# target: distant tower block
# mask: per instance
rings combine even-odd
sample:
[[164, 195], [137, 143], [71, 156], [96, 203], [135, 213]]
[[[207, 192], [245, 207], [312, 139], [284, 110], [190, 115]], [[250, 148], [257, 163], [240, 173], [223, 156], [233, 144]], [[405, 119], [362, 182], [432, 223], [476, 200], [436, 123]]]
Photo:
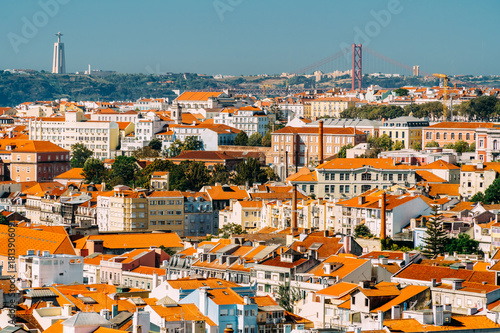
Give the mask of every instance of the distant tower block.
[[63, 74], [66, 73], [65, 66], [65, 62], [64, 45], [65, 44], [60, 41], [62, 35], [59, 31], [59, 33], [55, 34], [58, 38], [58, 40], [54, 45], [53, 63], [52, 72], [53, 73]]
[[419, 67], [420, 66], [417, 65], [413, 66], [413, 76], [419, 76], [420, 72], [419, 74]]

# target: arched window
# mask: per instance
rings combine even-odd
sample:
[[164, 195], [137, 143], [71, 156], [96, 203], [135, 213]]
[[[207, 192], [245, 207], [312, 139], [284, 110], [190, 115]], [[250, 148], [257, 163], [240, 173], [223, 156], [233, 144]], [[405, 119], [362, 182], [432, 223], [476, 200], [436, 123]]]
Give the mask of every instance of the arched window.
[[462, 140], [462, 133], [459, 133], [458, 138], [460, 140]]
[[466, 140], [470, 140], [470, 133], [466, 133]]
[[447, 140], [447, 133], [445, 133], [447, 132], [443, 133], [443, 139], [446, 140]]
[[494, 150], [498, 150], [498, 142], [499, 141], [495, 140], [493, 142], [493, 148]]
[[440, 134], [438, 131], [436, 134], [436, 139], [439, 140], [440, 138]]
[[452, 133], [451, 133], [450, 137], [451, 135], [451, 140], [454, 140], [455, 139], [455, 135], [456, 134]]

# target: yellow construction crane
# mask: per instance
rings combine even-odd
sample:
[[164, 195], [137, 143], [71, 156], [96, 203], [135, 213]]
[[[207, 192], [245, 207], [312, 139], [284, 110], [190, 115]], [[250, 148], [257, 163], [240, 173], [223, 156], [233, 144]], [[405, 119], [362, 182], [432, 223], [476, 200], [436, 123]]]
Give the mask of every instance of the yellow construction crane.
[[443, 115], [444, 121], [447, 121], [447, 102], [448, 96], [447, 92], [448, 86], [448, 76], [445, 74], [438, 74], [436, 73], [432, 75], [444, 80], [443, 81]]
[[263, 93], [264, 96], [266, 92], [266, 87], [270, 88], [273, 86], [269, 85], [262, 85]]

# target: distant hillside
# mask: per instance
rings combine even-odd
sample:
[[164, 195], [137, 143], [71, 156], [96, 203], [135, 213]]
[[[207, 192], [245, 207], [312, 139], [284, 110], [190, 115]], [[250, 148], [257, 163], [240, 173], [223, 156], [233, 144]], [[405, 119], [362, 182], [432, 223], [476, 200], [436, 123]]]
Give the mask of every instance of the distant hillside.
[[[172, 99], [176, 97], [172, 90], [202, 90], [232, 88], [262, 88], [264, 85], [268, 87], [292, 87], [308, 89], [315, 88], [328, 89], [333, 87], [350, 88], [351, 84], [348, 76], [341, 77], [334, 79], [325, 78], [318, 82], [313, 78], [298, 76], [288, 79], [278, 76], [242, 76], [216, 80], [212, 77], [194, 74], [169, 74], [161, 75], [139, 74], [114, 74], [104, 77], [70, 74], [55, 74], [44, 72], [36, 72], [32, 74], [16, 74], [0, 71], [0, 106], [14, 106], [23, 102], [41, 100], [51, 100], [65, 98], [76, 101], [86, 100], [119, 101], [135, 100], [141, 97], [168, 97]], [[363, 88], [372, 85], [378, 85], [384, 88], [395, 88], [407, 85], [412, 86], [433, 86], [439, 83], [439, 79], [419, 77], [394, 77], [390, 78], [378, 77], [370, 77], [365, 75], [363, 79]], [[496, 76], [483, 77], [463, 76], [452, 79], [451, 83], [465, 84], [467, 86], [473, 85], [500, 86], [500, 77]]]
[[41, 73], [27, 74], [14, 74], [0, 71], [0, 106], [14, 106], [26, 101], [47, 100], [66, 98], [77, 101], [86, 100], [122, 101], [129, 100], [135, 100], [141, 97], [176, 97], [172, 90], [177, 89], [185, 90], [194, 89], [204, 89], [217, 88], [217, 83], [212, 77], [202, 77], [195, 74], [150, 75], [142, 74], [113, 74], [103, 78], [85, 75]]

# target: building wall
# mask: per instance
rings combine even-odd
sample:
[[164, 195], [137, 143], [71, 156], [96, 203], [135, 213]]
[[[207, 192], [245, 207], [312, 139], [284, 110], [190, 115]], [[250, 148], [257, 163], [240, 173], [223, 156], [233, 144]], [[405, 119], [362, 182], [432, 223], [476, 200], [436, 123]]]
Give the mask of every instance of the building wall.
[[147, 201], [149, 210], [148, 219], [148, 229], [153, 231], [158, 230], [176, 232], [182, 237], [184, 233], [184, 197], [182, 196], [177, 197], [171, 196], [161, 197], [156, 196], [152, 197], [148, 197]]

